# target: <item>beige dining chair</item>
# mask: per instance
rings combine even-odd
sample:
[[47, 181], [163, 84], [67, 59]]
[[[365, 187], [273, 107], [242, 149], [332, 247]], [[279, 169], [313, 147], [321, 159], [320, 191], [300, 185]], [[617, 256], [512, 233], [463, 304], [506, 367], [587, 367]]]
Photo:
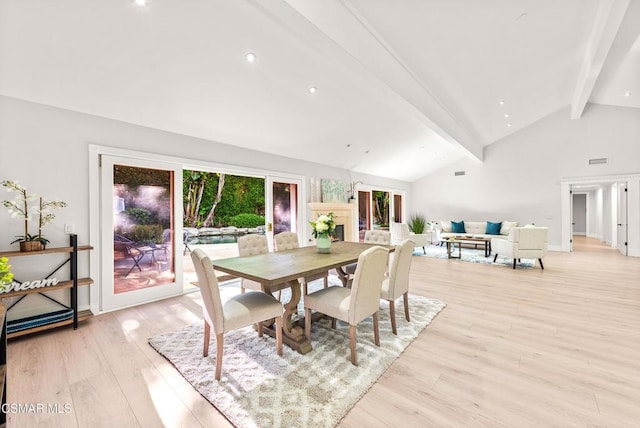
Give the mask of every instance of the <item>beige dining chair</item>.
[[[237, 241], [239, 256], [243, 257], [261, 254], [265, 254], [269, 252], [267, 237], [265, 235], [257, 234], [248, 234], [238, 238]], [[245, 278], [241, 278], [241, 293], [244, 293], [246, 289], [262, 291], [262, 285], [258, 282]]]
[[[281, 251], [299, 248], [299, 241], [297, 233], [287, 231], [277, 234], [274, 238], [276, 251]], [[328, 272], [324, 272], [319, 274], [302, 278], [300, 280], [303, 290], [303, 295], [307, 295], [307, 287], [309, 282], [320, 279], [323, 279], [324, 283], [324, 288], [328, 288]]]
[[[367, 243], [383, 245], [391, 245], [391, 234], [389, 231], [379, 230], [367, 230], [365, 233], [363, 242]], [[353, 263], [342, 267], [347, 276], [347, 287], [349, 287], [353, 279], [353, 275], [355, 274], [357, 263]]]
[[223, 304], [222, 304], [216, 276], [211, 261], [204, 251], [200, 249], [193, 249], [191, 256], [198, 279], [199, 288], [203, 299], [204, 333], [203, 357], [207, 357], [210, 338], [210, 329], [213, 328], [217, 346], [215, 379], [220, 381], [222, 364], [224, 343], [224, 333], [251, 325], [257, 324], [258, 337], [262, 337], [262, 322], [268, 320], [275, 319], [276, 339], [276, 350], [278, 355], [282, 356], [282, 333], [283, 307], [281, 303], [272, 296], [261, 292], [251, 291], [233, 296]]
[[375, 246], [366, 250], [359, 256], [356, 270], [351, 289], [339, 286], [334, 286], [308, 294], [304, 299], [305, 315], [305, 334], [310, 340], [312, 318], [310, 314], [312, 310], [328, 315], [334, 319], [332, 323], [335, 328], [335, 319], [349, 323], [350, 339], [351, 363], [357, 366], [356, 341], [356, 325], [369, 316], [373, 316], [374, 341], [376, 345], [380, 347], [378, 320], [378, 313], [380, 301], [380, 294], [385, 272], [387, 268], [388, 250], [379, 246]]
[[390, 254], [390, 266], [388, 276], [383, 279], [380, 298], [389, 302], [389, 306], [392, 332], [397, 335], [397, 330], [395, 314], [395, 300], [402, 296], [404, 299], [404, 308], [406, 321], [410, 322], [408, 295], [410, 266], [413, 257], [414, 241], [407, 239], [397, 245], [394, 252]]

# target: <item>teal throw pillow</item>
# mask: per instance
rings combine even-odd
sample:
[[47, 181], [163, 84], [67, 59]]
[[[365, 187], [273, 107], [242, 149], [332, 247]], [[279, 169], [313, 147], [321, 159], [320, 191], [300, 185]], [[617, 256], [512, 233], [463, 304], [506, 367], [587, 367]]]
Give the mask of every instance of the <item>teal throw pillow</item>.
[[457, 222], [453, 221], [451, 221], [452, 231], [454, 233], [466, 233], [464, 223], [464, 221]]
[[493, 222], [487, 222], [485, 234], [495, 235], [499, 235], [501, 230], [502, 222], [495, 223]]

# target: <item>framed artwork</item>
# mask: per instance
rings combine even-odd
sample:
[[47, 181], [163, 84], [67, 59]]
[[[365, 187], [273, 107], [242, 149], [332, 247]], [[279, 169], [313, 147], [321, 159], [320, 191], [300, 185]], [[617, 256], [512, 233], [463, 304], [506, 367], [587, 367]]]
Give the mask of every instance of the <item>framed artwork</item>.
[[345, 202], [345, 193], [344, 184], [341, 180], [337, 180], [321, 179], [322, 198], [322, 202]]

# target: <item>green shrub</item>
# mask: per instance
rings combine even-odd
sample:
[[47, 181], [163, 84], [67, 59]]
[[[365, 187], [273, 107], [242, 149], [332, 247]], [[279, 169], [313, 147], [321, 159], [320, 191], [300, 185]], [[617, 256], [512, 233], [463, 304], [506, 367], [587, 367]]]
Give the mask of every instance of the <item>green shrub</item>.
[[411, 214], [408, 222], [408, 225], [411, 231], [417, 234], [422, 234], [425, 230], [427, 222], [426, 218], [423, 214], [415, 213]]
[[265, 225], [265, 218], [259, 215], [247, 213], [243, 213], [230, 218], [228, 225], [240, 228], [253, 228], [258, 226]]
[[130, 239], [135, 242], [139, 244], [147, 245], [154, 244], [161, 244], [163, 241], [163, 229], [161, 225], [135, 225], [132, 229]]
[[129, 218], [132, 223], [140, 225], [147, 225], [152, 223], [152, 219], [153, 215], [149, 210], [141, 208], [129, 208], [121, 213]]

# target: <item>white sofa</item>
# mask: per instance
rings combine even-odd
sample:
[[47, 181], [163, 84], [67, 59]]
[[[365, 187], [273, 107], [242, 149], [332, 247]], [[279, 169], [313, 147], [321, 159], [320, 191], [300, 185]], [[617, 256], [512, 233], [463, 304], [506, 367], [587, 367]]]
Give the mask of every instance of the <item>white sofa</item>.
[[[438, 242], [442, 243], [446, 239], [453, 237], [463, 240], [465, 236], [474, 237], [505, 239], [506, 240], [512, 227], [518, 227], [518, 222], [507, 221], [497, 222], [493, 222], [492, 226], [497, 227], [498, 222], [500, 224], [499, 233], [488, 233], [487, 226], [489, 222], [485, 221], [464, 221], [464, 232], [453, 232], [452, 221], [441, 220], [436, 224], [435, 229]], [[499, 230], [495, 229], [494, 232]]]

